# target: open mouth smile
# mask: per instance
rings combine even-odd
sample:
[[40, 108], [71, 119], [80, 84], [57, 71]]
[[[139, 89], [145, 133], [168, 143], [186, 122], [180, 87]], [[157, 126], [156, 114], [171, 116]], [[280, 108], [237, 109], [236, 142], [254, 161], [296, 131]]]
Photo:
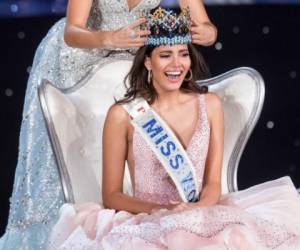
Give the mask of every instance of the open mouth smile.
[[164, 73], [169, 81], [174, 82], [180, 80], [180, 78], [183, 72], [181, 71], [168, 71], [164, 72]]

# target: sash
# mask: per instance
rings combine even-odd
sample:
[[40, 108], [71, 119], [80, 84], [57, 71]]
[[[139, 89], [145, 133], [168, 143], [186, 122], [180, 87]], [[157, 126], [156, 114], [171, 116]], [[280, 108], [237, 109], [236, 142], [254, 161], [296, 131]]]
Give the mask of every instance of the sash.
[[158, 114], [153, 110], [143, 98], [136, 98], [136, 99], [123, 105], [124, 109], [128, 112], [131, 118], [131, 122], [135, 129], [137, 129], [155, 154], [173, 181], [181, 197], [184, 202], [192, 202], [198, 200], [198, 188], [195, 169], [185, 150], [174, 133]]

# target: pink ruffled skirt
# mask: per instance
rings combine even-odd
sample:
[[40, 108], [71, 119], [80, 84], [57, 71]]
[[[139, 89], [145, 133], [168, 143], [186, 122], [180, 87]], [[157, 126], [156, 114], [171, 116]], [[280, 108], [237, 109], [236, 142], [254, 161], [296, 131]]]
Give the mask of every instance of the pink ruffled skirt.
[[134, 215], [124, 211], [116, 212], [110, 209], [103, 209], [100, 205], [89, 203], [74, 206], [66, 203], [61, 209], [61, 217], [53, 229], [48, 244], [48, 249], [97, 249], [148, 250], [165, 249], [180, 250], [185, 249], [194, 250], [198, 249], [213, 250], [259, 250], [263, 249], [294, 250], [300, 249], [300, 197], [289, 177], [284, 177], [279, 179], [254, 186], [245, 190], [223, 196], [219, 203], [213, 206], [195, 208], [178, 212], [162, 210], [150, 215], [145, 213]]

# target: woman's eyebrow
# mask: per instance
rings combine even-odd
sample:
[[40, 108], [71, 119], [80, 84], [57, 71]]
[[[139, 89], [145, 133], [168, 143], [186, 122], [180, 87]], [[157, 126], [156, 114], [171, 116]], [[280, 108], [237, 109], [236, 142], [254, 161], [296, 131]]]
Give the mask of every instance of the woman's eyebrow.
[[[161, 53], [173, 53], [173, 51], [171, 50], [166, 50], [164, 51], [159, 52]], [[184, 50], [179, 50], [179, 53], [188, 52], [188, 49], [182, 49]]]

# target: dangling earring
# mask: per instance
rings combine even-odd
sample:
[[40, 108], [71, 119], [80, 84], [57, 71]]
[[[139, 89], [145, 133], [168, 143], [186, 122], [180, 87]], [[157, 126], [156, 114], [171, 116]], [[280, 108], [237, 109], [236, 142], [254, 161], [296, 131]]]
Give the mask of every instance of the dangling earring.
[[152, 71], [150, 70], [148, 70], [147, 82], [150, 86], [152, 79]]
[[184, 81], [191, 81], [193, 78], [192, 70], [190, 68], [189, 71], [190, 76], [189, 77], [184, 79]]

